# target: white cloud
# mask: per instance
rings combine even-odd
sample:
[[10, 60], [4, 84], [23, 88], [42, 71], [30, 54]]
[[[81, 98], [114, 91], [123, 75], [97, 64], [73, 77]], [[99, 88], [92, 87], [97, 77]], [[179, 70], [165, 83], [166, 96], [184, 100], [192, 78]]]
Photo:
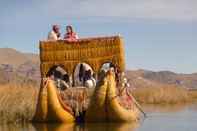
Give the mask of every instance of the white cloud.
[[153, 19], [179, 21], [197, 21], [197, 0], [55, 0], [57, 1], [52, 0], [48, 0], [48, 1], [42, 4], [40, 7], [44, 9], [45, 13], [61, 17], [71, 17], [75, 18], [92, 17], [110, 17], [126, 19], [130, 20], [135, 19]]

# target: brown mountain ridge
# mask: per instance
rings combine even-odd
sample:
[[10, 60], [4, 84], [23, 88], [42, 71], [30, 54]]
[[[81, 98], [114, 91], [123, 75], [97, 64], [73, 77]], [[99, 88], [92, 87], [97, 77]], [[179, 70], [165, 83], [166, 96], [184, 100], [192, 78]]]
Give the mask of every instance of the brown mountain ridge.
[[0, 79], [0, 83], [15, 82], [23, 83], [25, 81], [29, 80], [38, 81], [40, 80], [39, 65], [39, 55], [37, 54], [27, 53], [23, 53], [14, 49], [10, 48], [0, 48], [0, 73], [1, 77]]

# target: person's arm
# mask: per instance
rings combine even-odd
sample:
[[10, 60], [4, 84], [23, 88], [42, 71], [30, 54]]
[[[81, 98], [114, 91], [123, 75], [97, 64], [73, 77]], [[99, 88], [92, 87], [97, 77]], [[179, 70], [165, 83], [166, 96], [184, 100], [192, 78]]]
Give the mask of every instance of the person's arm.
[[61, 80], [62, 85], [65, 87], [67, 88], [65, 89], [69, 88], [69, 85], [63, 80]]
[[75, 39], [79, 39], [78, 35], [75, 33]]
[[61, 33], [58, 33], [57, 35], [57, 39], [60, 40], [61, 40]]
[[68, 37], [67, 33], [65, 34], [64, 35], [64, 39], [68, 39]]

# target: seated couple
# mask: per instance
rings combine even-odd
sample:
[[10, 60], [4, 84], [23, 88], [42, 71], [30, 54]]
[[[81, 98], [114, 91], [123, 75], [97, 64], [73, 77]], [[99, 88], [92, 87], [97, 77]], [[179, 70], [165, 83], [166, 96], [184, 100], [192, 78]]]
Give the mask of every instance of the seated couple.
[[[58, 25], [54, 25], [53, 24], [52, 29], [49, 33], [48, 36], [48, 40], [61, 40], [61, 36], [60, 29]], [[78, 38], [77, 34], [73, 31], [73, 29], [71, 25], [67, 25], [69, 26], [66, 26], [66, 32], [64, 36], [63, 40], [72, 41], [76, 41]]]

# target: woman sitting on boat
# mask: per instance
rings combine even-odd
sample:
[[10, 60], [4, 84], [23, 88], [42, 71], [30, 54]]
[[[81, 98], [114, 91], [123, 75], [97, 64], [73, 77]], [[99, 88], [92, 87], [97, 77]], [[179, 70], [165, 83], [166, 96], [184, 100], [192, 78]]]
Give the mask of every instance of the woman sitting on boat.
[[77, 34], [73, 31], [73, 27], [71, 25], [67, 25], [69, 26], [66, 26], [66, 34], [64, 35], [64, 39], [68, 41], [76, 41], [78, 38]]

